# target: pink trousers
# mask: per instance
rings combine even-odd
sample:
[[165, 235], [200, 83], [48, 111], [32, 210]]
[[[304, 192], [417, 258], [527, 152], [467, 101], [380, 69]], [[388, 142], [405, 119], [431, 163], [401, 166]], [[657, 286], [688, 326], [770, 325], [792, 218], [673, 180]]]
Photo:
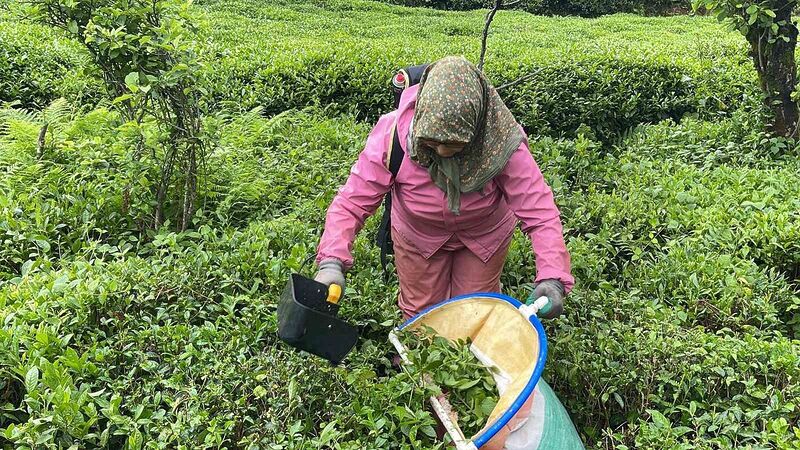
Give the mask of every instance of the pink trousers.
[[456, 296], [477, 292], [500, 292], [500, 278], [512, 236], [508, 236], [495, 254], [486, 262], [475, 255], [454, 236], [429, 258], [424, 258], [411, 243], [407, 242], [398, 232], [393, 231], [392, 235], [394, 243], [395, 263], [399, 279], [400, 289], [398, 304], [407, 320], [429, 306]]

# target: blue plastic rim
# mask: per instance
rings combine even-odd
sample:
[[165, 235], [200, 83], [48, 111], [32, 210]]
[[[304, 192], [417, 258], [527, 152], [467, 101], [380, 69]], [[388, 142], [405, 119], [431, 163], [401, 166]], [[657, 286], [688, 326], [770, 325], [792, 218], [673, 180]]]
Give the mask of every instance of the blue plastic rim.
[[[540, 351], [532, 376], [522, 391], [514, 401], [509, 409], [501, 416], [485, 431], [471, 441], [478, 448], [490, 441], [514, 416], [521, 408], [534, 389], [541, 377], [547, 357], [547, 342], [543, 326], [536, 316], [529, 316], [529, 321], [534, 327], [538, 335]], [[474, 293], [456, 297], [428, 307], [415, 316], [409, 319], [396, 329], [401, 330], [429, 312], [448, 304], [476, 297], [493, 298], [505, 301], [518, 308], [523, 304], [519, 301], [506, 295], [495, 293]]]

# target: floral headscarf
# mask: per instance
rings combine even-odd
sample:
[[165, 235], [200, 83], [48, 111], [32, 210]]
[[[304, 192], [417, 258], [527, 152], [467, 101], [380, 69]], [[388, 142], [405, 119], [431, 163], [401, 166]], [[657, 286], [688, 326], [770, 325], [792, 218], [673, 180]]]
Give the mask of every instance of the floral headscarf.
[[[521, 128], [494, 88], [490, 86], [483, 73], [463, 57], [447, 57], [430, 65], [423, 74], [417, 96], [411, 140], [410, 158], [427, 168], [434, 183], [447, 194], [448, 208], [455, 214], [459, 214], [460, 194], [479, 191], [494, 177], [501, 172], [524, 138]], [[465, 143], [464, 150], [449, 158], [442, 158], [432, 149], [422, 144], [423, 140], [447, 143]]]

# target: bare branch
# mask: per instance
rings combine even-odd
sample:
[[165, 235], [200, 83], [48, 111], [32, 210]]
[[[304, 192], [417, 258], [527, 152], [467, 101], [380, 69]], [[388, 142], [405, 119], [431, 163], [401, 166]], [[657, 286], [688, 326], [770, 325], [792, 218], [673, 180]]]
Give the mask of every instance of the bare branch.
[[533, 78], [540, 73], [544, 69], [540, 68], [532, 72], [522, 76], [515, 80], [504, 84], [495, 89], [499, 91], [516, 85], [529, 80]]
[[503, 0], [495, 0], [493, 8], [489, 11], [487, 15], [482, 37], [481, 51], [480, 56], [478, 67], [479, 70], [483, 70], [487, 44], [488, 32], [492, 21], [496, 13], [502, 6]]

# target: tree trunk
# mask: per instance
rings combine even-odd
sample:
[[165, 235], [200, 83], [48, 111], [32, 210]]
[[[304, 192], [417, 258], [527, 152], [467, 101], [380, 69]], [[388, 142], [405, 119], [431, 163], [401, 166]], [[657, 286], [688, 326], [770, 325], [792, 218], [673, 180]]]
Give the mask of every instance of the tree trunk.
[[46, 142], [46, 135], [48, 128], [48, 123], [45, 123], [41, 128], [38, 137], [37, 142], [37, 146], [36, 155], [37, 159], [41, 159], [44, 153], [45, 146]]
[[748, 33], [747, 38], [750, 45], [750, 54], [753, 59], [765, 97], [765, 106], [772, 112], [773, 118], [771, 126], [773, 132], [784, 137], [795, 137], [797, 133], [799, 115], [798, 104], [792, 98], [792, 94], [795, 90], [797, 80], [795, 54], [795, 49], [797, 44], [798, 32], [796, 24], [791, 21], [792, 8], [788, 4], [776, 9], [776, 22], [785, 21], [786, 25], [780, 27], [780, 34], [789, 38], [788, 42], [779, 37], [773, 44], [767, 43], [766, 32], [762, 29], [754, 28]]
[[181, 228], [181, 231], [186, 231], [190, 225], [195, 211], [196, 189], [197, 164], [195, 147], [191, 144], [188, 154], [188, 168], [186, 174], [184, 193], [184, 201]]
[[165, 153], [165, 159], [161, 167], [161, 178], [157, 189], [155, 217], [154, 229], [156, 230], [162, 226], [165, 220], [164, 213], [164, 209], [166, 200], [166, 196], [172, 176], [172, 172], [174, 164], [176, 150], [172, 148], [168, 148]]

